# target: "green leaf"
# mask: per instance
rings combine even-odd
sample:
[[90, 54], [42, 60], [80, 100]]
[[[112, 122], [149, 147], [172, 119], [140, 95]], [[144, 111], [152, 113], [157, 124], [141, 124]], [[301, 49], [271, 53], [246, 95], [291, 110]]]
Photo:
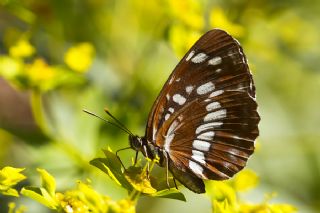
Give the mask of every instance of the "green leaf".
[[110, 151], [106, 150], [103, 150], [106, 156], [106, 158], [97, 158], [90, 161], [90, 164], [96, 167], [105, 173], [114, 181], [129, 191], [132, 191], [133, 187], [131, 185], [127, 180], [122, 172], [121, 168], [121, 164], [115, 154]]
[[187, 202], [186, 201], [186, 199], [184, 195], [185, 194], [183, 194], [179, 191], [176, 189], [167, 189], [165, 190], [159, 191], [151, 195], [153, 197], [166, 198], [178, 200]]
[[37, 170], [40, 174], [41, 175], [42, 187], [48, 192], [50, 196], [54, 198], [55, 197], [56, 183], [54, 177], [49, 174], [46, 170], [37, 168]]
[[46, 206], [51, 209], [57, 209], [57, 203], [51, 198], [52, 199], [48, 199], [47, 200], [48, 196], [42, 194], [46, 191], [44, 188], [30, 187], [24, 187], [23, 189], [22, 187], [21, 194], [22, 194]]

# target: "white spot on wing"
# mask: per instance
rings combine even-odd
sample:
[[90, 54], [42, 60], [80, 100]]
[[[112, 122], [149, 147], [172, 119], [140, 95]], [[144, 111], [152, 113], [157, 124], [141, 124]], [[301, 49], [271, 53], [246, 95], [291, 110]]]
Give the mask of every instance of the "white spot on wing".
[[174, 112], [174, 108], [171, 107], [167, 110], [172, 113]]
[[210, 98], [215, 97], [220, 95], [225, 91], [221, 90], [219, 90], [212, 92], [209, 96], [209, 98], [204, 101], [206, 102], [210, 102], [213, 100]]
[[212, 82], [208, 82], [202, 85], [197, 88], [197, 94], [202, 95], [210, 92], [214, 90], [215, 88], [214, 84]]
[[167, 132], [167, 135], [165, 137], [164, 146], [164, 150], [168, 152], [169, 154], [170, 150], [170, 145], [175, 136], [174, 131], [178, 124], [178, 123], [179, 122], [176, 121], [172, 122]]
[[215, 57], [209, 60], [208, 63], [210, 65], [217, 65], [221, 64], [222, 60], [222, 58], [218, 56], [216, 57]]
[[211, 102], [213, 103], [209, 103], [206, 107], [206, 109], [208, 112], [216, 109], [221, 108], [221, 106], [219, 102]]
[[218, 96], [224, 92], [223, 90], [218, 90], [213, 92], [209, 95], [210, 99], [211, 97], [215, 97]]
[[209, 151], [210, 149], [211, 144], [209, 142], [198, 140], [194, 140], [192, 145], [194, 149], [195, 149], [203, 151]]
[[204, 53], [199, 53], [190, 60], [194, 63], [200, 63], [204, 61], [208, 58], [208, 57], [209, 56]]
[[169, 85], [172, 84], [173, 80], [173, 76], [169, 81]]
[[201, 134], [198, 136], [196, 137], [199, 139], [206, 140], [210, 141], [214, 139], [213, 138], [215, 134], [215, 132], [213, 131], [207, 131], [209, 132], [205, 132]]
[[224, 118], [226, 117], [226, 110], [224, 109], [219, 110], [214, 112], [212, 112], [208, 114], [207, 114], [204, 118], [205, 123], [206, 121], [210, 121]]
[[215, 71], [218, 73], [219, 73], [223, 70], [219, 68]]
[[178, 125], [178, 121], [175, 121], [171, 123], [170, 127], [169, 127], [167, 132], [167, 136], [175, 133], [174, 132], [175, 129]]
[[203, 174], [203, 169], [201, 165], [200, 167], [200, 165], [196, 163], [191, 160], [189, 160], [189, 168], [198, 176], [204, 178], [202, 179], [207, 179]]
[[251, 142], [254, 142], [254, 140], [249, 139], [237, 136], [233, 136], [234, 139], [243, 140]]
[[166, 114], [165, 116], [165, 120], [168, 120], [170, 118], [170, 114]]
[[165, 151], [169, 153], [170, 151], [170, 145], [172, 141], [173, 140], [175, 135], [174, 134], [170, 134], [172, 135], [168, 135], [165, 139], [164, 148]]
[[183, 105], [186, 101], [186, 98], [179, 94], [175, 94], [174, 96], [173, 94], [173, 101], [179, 104], [179, 105]]
[[204, 153], [200, 151], [196, 150], [192, 150], [192, 159], [193, 159], [203, 165], [204, 165], [206, 164], [205, 159]]
[[193, 91], [194, 88], [195, 87], [190, 85], [185, 88], [188, 95], [189, 94]]
[[169, 102], [170, 98], [170, 95], [168, 94], [166, 94], [166, 98]]
[[203, 124], [198, 127], [197, 126], [196, 133], [197, 134], [198, 134], [202, 132], [210, 129], [214, 129], [215, 127], [219, 127], [224, 123], [222, 122], [213, 122], [209, 123]]
[[180, 78], [179, 78], [174, 81], [178, 82], [182, 79]]
[[186, 61], [189, 61], [191, 58], [195, 53], [195, 51], [191, 51], [188, 56], [187, 55]]
[[157, 130], [155, 126], [153, 126], [153, 132], [152, 130], [153, 135], [152, 136], [154, 142], [156, 139], [156, 134]]

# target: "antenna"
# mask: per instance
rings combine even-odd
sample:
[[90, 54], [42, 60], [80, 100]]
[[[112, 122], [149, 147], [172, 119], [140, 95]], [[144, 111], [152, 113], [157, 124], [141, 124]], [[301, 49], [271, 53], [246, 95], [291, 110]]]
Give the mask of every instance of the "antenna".
[[133, 135], [132, 132], [123, 124], [115, 117], [113, 116], [107, 108], [104, 108], [104, 111], [115, 121], [117, 121], [115, 122], [123, 128], [127, 130], [127, 132], [130, 132], [131, 134], [132, 135]]
[[[117, 123], [114, 123], [108, 120], [101, 117], [96, 114], [85, 109], [83, 109], [83, 113], [84, 112], [95, 117], [100, 119], [104, 121], [105, 121], [105, 122], [117, 127], [118, 128], [130, 135], [133, 135], [124, 125], [113, 116], [112, 116], [110, 112], [108, 110], [107, 114], [113, 118]], [[106, 112], [106, 109], [105, 110]]]

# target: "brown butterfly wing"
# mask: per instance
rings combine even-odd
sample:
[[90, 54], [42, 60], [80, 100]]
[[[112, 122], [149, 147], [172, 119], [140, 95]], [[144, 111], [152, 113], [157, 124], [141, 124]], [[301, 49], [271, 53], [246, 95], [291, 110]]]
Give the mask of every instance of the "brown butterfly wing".
[[[246, 58], [239, 43], [223, 30], [214, 29], [203, 35], [194, 45], [178, 64], [162, 89], [150, 112], [146, 132], [146, 137], [148, 141], [161, 148], [167, 153], [172, 164], [170, 169], [174, 176], [187, 187], [194, 191], [204, 191], [202, 179], [213, 179], [217, 180], [226, 179], [232, 176], [244, 167], [249, 156], [254, 152], [254, 141], [258, 135], [258, 124], [260, 119], [257, 110], [257, 105], [255, 99], [255, 89], [252, 77], [247, 64]], [[177, 170], [189, 174], [189, 178], [179, 179], [179, 172], [172, 170]], [[195, 190], [190, 184], [190, 179], [194, 179], [197, 183], [199, 190]]]

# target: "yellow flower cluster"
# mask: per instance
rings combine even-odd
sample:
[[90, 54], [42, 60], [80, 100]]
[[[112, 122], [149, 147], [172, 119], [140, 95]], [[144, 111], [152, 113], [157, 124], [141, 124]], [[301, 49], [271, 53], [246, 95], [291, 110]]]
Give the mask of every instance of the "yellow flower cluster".
[[85, 77], [82, 75], [78, 75], [85, 73], [90, 67], [92, 63], [95, 51], [93, 46], [87, 42], [81, 43], [69, 48], [65, 53], [64, 62], [66, 64], [49, 65], [43, 58], [35, 56], [36, 50], [34, 46], [24, 37], [16, 41], [13, 45], [9, 47], [7, 55], [0, 55], [0, 75], [18, 87], [28, 89], [35, 89], [41, 91], [47, 91], [63, 85], [68, 85], [68, 86], [79, 83]]
[[260, 203], [252, 203], [246, 202], [240, 199], [239, 194], [244, 191], [247, 191], [256, 187], [259, 181], [258, 177], [253, 171], [249, 170], [245, 170], [240, 172], [236, 177], [229, 181], [212, 181], [207, 184], [208, 194], [210, 196], [212, 204], [212, 212], [215, 213], [289, 213], [296, 212], [296, 208], [294, 206], [287, 204], [272, 204], [268, 202], [272, 197], [266, 199]]
[[206, 14], [206, 8], [204, 8], [200, 1], [190, 0], [185, 1], [181, 0], [175, 1], [169, 1], [169, 7], [171, 14], [174, 18], [176, 23], [172, 25], [169, 32], [169, 36], [170, 42], [174, 50], [179, 57], [183, 56], [200, 36], [205, 31], [209, 29], [216, 28], [222, 28], [231, 34], [236, 37], [240, 37], [244, 36], [245, 32], [244, 28], [240, 25], [232, 22], [227, 16], [223, 10], [219, 7], [212, 8], [209, 12], [209, 19], [207, 25], [205, 23], [206, 17], [202, 14]]

